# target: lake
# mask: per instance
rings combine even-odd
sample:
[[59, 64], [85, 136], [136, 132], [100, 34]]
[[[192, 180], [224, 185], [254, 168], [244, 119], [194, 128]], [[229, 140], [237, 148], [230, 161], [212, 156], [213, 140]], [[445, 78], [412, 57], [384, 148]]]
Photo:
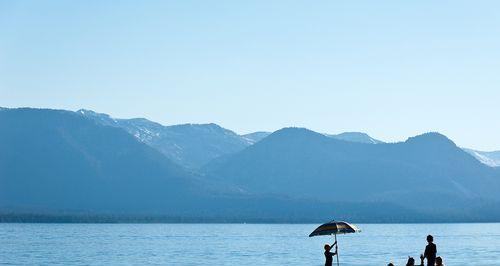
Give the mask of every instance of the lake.
[[[0, 224], [0, 264], [5, 265], [319, 265], [324, 265], [323, 246], [327, 241], [332, 242], [330, 237], [317, 237], [309, 238], [308, 234], [318, 225], [306, 224]], [[438, 250], [438, 254], [444, 258], [446, 265], [500, 265], [500, 224], [357, 224], [363, 231], [357, 234], [338, 236], [341, 265], [386, 265], [391, 261], [398, 265], [403, 265], [409, 255], [418, 259], [426, 244], [425, 237], [429, 234], [434, 235]]]

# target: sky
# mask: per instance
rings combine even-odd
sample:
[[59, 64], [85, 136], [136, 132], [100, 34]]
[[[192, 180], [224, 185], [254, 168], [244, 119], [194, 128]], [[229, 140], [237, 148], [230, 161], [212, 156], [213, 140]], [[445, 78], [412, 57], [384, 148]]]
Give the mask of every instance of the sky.
[[144, 117], [166, 125], [184, 123], [215, 123], [240, 133], [259, 131], [272, 131], [288, 126], [306, 127], [319, 132], [336, 133], [347, 131], [362, 131], [384, 141], [400, 141], [415, 135], [431, 131], [441, 132], [461, 146], [484, 150], [500, 150], [500, 1], [203, 1], [0, 1], [0, 107], [34, 107], [75, 110], [86, 108], [120, 118]]

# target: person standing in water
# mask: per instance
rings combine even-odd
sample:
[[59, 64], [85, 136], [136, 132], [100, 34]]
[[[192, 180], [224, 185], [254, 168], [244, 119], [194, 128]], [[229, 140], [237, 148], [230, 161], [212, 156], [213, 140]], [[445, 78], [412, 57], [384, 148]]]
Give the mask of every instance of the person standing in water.
[[415, 266], [415, 259], [413, 257], [409, 257], [407, 261], [406, 266]]
[[427, 260], [427, 266], [434, 266], [436, 261], [437, 248], [435, 244], [433, 242], [433, 237], [432, 235], [428, 235], [427, 238], [428, 245], [426, 246], [424, 254], [420, 257], [422, 258], [426, 258]]
[[[325, 250], [324, 254], [325, 256], [325, 266], [332, 266], [333, 262], [333, 258], [336, 254], [337, 255], [338, 250], [337, 249], [337, 243], [335, 240], [335, 243], [331, 245], [325, 244], [324, 248]], [[331, 252], [331, 249], [334, 245], [335, 247], [335, 252]]]

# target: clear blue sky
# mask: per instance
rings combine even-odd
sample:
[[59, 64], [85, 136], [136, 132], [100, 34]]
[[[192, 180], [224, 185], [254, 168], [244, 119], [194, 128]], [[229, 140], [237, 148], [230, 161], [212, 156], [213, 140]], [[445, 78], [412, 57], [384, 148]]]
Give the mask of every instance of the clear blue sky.
[[107, 113], [120, 118], [143, 117], [166, 124], [214, 122], [240, 133], [262, 130], [272, 131], [286, 126], [301, 126], [322, 132], [363, 131], [386, 141], [397, 141], [426, 131], [440, 131], [460, 145], [485, 150], [500, 149], [500, 1], [186, 1], [0, 1], [0, 107], [43, 107], [75, 110], [85, 108]]

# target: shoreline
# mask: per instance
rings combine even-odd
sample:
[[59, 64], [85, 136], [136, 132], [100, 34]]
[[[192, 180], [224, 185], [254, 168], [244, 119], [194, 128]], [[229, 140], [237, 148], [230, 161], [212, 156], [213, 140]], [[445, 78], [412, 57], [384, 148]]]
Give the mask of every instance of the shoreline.
[[[316, 224], [324, 222], [326, 220], [310, 219], [285, 219], [255, 218], [251, 217], [247, 218], [237, 217], [187, 217], [160, 215], [144, 215], [88, 214], [68, 214], [14, 213], [0, 213], [0, 222], [5, 224], [9, 223], [54, 224], [299, 224]], [[391, 219], [384, 220], [362, 219], [351, 219], [342, 217], [336, 220], [348, 220], [356, 224], [479, 224], [477, 223], [491, 224], [500, 223], [500, 220], [492, 219], [451, 219], [435, 220], [431, 219], [427, 220], [403, 219], [399, 220]]]

